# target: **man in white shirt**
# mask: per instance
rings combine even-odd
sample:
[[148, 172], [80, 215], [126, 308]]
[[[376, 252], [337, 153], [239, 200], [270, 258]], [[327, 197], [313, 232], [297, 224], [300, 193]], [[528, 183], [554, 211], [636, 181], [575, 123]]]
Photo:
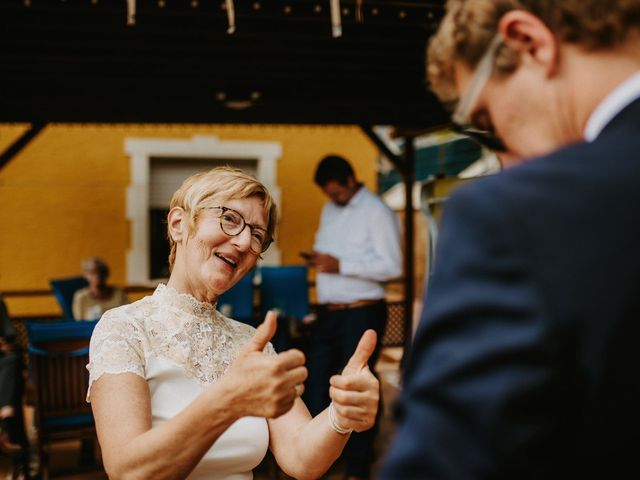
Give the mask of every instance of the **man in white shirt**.
[[[378, 346], [368, 362], [372, 372], [378, 356], [387, 316], [383, 282], [399, 277], [402, 272], [402, 258], [398, 220], [393, 211], [356, 179], [352, 166], [342, 157], [333, 155], [324, 158], [317, 167], [314, 180], [330, 200], [323, 209], [313, 251], [306, 255], [307, 263], [316, 268], [316, 289], [319, 306], [317, 319], [313, 326], [307, 354], [309, 377], [305, 383], [305, 402], [314, 416], [329, 405], [328, 381], [348, 359], [366, 329], [374, 329], [378, 335]], [[353, 433], [344, 453], [348, 478], [368, 478], [373, 455], [375, 428], [361, 433]]]
[[442, 100], [458, 102], [453, 121], [475, 129], [474, 136], [503, 151], [509, 159], [527, 159], [518, 165], [460, 188], [449, 200], [443, 213], [436, 261], [405, 374], [397, 433], [381, 476], [385, 479], [623, 479], [636, 470], [640, 432], [640, 348], [640, 248], [640, 0], [450, 0], [441, 27], [431, 42], [428, 55], [430, 83]]

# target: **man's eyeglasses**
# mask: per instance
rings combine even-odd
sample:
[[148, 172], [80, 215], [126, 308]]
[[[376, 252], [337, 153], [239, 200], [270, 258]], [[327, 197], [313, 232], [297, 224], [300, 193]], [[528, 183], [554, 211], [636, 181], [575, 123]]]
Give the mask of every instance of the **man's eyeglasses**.
[[453, 129], [458, 132], [468, 136], [490, 149], [496, 151], [506, 151], [506, 147], [500, 138], [490, 129], [485, 129], [474, 126], [470, 118], [470, 115], [477, 102], [479, 97], [491, 76], [493, 72], [497, 50], [502, 43], [502, 37], [498, 33], [492, 40], [483, 56], [480, 60], [467, 89], [460, 99], [452, 117], [454, 124]]
[[238, 212], [232, 209], [222, 206], [206, 207], [209, 209], [220, 209], [220, 215], [219, 217], [221, 230], [228, 236], [239, 236], [246, 227], [250, 228], [251, 236], [250, 248], [253, 253], [260, 254], [265, 252], [269, 247], [273, 239], [265, 229], [247, 223], [242, 215]]

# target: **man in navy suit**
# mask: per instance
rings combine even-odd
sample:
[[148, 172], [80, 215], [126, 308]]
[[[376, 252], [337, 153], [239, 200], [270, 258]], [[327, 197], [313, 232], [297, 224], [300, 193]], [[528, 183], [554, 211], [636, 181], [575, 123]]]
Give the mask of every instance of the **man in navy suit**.
[[502, 150], [504, 160], [525, 159], [518, 165], [460, 188], [445, 207], [433, 273], [409, 361], [398, 407], [399, 426], [381, 475], [382, 479], [471, 479], [634, 478], [640, 449], [640, 171], [640, 0], [449, 0], [445, 17], [428, 53], [430, 84], [443, 101], [457, 101], [454, 120], [491, 146]]

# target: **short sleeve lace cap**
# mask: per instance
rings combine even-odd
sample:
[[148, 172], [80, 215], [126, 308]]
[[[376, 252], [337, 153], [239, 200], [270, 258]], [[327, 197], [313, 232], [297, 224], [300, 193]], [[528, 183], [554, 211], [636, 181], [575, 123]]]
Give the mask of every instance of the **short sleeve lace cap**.
[[[253, 336], [255, 328], [225, 317], [216, 310], [214, 305], [198, 301], [192, 295], [180, 293], [160, 283], [153, 295], [128, 305], [108, 311], [97, 325], [91, 340], [89, 369], [90, 373], [89, 390], [93, 383], [104, 374], [133, 373], [145, 378], [145, 365], [151, 356], [161, 357], [182, 368], [186, 376], [195, 380], [206, 387], [224, 375], [242, 347]], [[272, 346], [268, 345], [266, 352], [275, 354]]]

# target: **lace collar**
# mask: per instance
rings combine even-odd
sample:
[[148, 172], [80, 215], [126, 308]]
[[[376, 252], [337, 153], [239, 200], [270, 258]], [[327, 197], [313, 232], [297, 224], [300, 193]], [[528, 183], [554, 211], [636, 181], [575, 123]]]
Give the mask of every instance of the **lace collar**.
[[158, 298], [165, 302], [174, 306], [179, 309], [200, 319], [206, 321], [214, 320], [218, 318], [218, 313], [216, 310], [216, 304], [212, 304], [200, 301], [190, 294], [186, 293], [180, 293], [173, 288], [160, 283], [152, 295]]

